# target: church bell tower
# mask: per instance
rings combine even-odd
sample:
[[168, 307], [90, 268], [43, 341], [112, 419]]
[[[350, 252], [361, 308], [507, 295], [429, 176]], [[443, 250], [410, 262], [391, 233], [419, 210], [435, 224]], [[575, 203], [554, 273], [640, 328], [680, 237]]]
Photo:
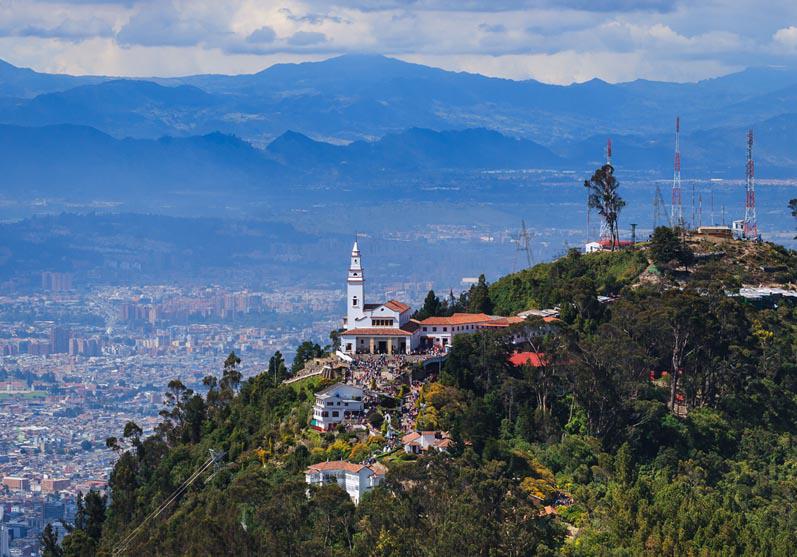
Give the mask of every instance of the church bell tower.
[[352, 329], [357, 327], [357, 321], [364, 317], [364, 276], [361, 261], [360, 252], [357, 241], [355, 239], [351, 254], [351, 261], [348, 273], [347, 286], [347, 314], [346, 329]]

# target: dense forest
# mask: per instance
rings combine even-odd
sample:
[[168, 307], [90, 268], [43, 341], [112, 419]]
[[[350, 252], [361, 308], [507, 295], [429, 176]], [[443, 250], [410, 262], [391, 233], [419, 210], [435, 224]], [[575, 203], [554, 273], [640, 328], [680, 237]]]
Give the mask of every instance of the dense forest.
[[[462, 298], [439, 301], [432, 293], [421, 311], [426, 315], [455, 307], [508, 314], [533, 307], [559, 307], [561, 319], [555, 327], [541, 329], [534, 317], [512, 328], [458, 336], [437, 378], [423, 385], [417, 428], [447, 430], [454, 441], [450, 452], [427, 456], [389, 455], [387, 479], [355, 505], [338, 485], [308, 489], [302, 472], [309, 463], [342, 458], [358, 462], [379, 450], [386, 440], [377, 434], [366, 438], [344, 430], [322, 434], [307, 429], [313, 394], [324, 382], [317, 378], [283, 385], [288, 370], [277, 354], [265, 373], [242, 382], [235, 355], [228, 357], [219, 376], [205, 379], [206, 395], [194, 392], [175, 380], [169, 386], [162, 422], [155, 434], [146, 438], [135, 423], [107, 444], [120, 454], [110, 478], [110, 498], [89, 492], [81, 501], [76, 523], [59, 548], [52, 539], [45, 543], [47, 555], [78, 556], [110, 555], [127, 536], [124, 555], [352, 555], [361, 556], [684, 555], [789, 555], [797, 548], [797, 357], [797, 305], [780, 300], [751, 303], [735, 294], [743, 283], [785, 284], [797, 280], [797, 254], [771, 244], [691, 240], [662, 227], [648, 244], [617, 252], [581, 255], [576, 252], [486, 285], [484, 279]], [[224, 451], [226, 456], [139, 531], [134, 530], [208, 458], [208, 449]], [[518, 348], [542, 354], [539, 365], [513, 365], [508, 357]], [[395, 410], [387, 403], [378, 409], [376, 423]]]

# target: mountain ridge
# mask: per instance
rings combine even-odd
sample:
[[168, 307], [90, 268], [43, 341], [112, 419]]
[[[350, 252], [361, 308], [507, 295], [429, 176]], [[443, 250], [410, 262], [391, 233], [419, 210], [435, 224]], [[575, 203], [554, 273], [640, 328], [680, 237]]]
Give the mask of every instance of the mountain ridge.
[[[99, 76], [68, 76], [40, 73], [6, 64], [0, 68], [0, 89], [5, 100], [0, 105], [0, 122], [23, 125], [70, 123], [90, 125], [118, 137], [156, 138], [165, 135], [194, 135], [218, 131], [235, 134], [261, 147], [289, 129], [343, 143], [378, 137], [416, 127], [440, 130], [485, 127], [495, 129], [503, 134], [531, 140], [550, 148], [563, 141], [578, 142], [600, 130], [607, 135], [671, 133], [675, 115], [680, 113], [685, 127], [709, 129], [730, 124], [749, 126], [772, 117], [791, 106], [791, 93], [774, 106], [770, 98], [797, 86], [797, 72], [789, 68], [752, 68], [733, 74], [692, 83], [673, 83], [645, 80], [611, 84], [597, 78], [568, 85], [554, 85], [532, 80], [514, 80], [446, 70], [377, 55], [344, 55], [317, 62], [277, 64], [252, 74], [230, 75], [209, 74], [162, 78], [114, 78]], [[124, 87], [130, 92], [128, 99], [106, 95], [109, 89]], [[58, 105], [83, 107], [80, 111], [57, 110]]]

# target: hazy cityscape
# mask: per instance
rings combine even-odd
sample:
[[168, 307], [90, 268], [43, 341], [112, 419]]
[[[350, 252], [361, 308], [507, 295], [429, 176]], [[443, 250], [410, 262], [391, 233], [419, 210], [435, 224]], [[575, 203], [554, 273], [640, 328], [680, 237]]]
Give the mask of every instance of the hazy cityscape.
[[[102, 494], [109, 510], [114, 503], [113, 476], [123, 458], [143, 455], [138, 443], [171, 419], [170, 381], [176, 380], [200, 398], [207, 431], [224, 422], [221, 383], [228, 355], [244, 382], [275, 366], [277, 352], [287, 365], [268, 387], [295, 406], [268, 401], [273, 428], [263, 438], [239, 440], [234, 469], [297, 477], [312, 459], [316, 484], [328, 483], [329, 458], [358, 474], [388, 453], [409, 462], [430, 447], [468, 447], [457, 469], [483, 458], [478, 473], [507, 480], [533, 512], [505, 513], [512, 525], [543, 517], [550, 547], [578, 556], [579, 531], [598, 546], [607, 538], [590, 533], [605, 499], [655, 491], [633, 485], [632, 472], [660, 466], [668, 482], [678, 474], [716, 483], [732, 466], [717, 472], [696, 431], [709, 422], [722, 450], [752, 442], [722, 440], [732, 418], [704, 413], [720, 395], [669, 391], [687, 366], [659, 346], [622, 352], [661, 323], [599, 353], [621, 289], [709, 293], [708, 278], [723, 277], [719, 296], [760, 310], [743, 336], [720, 349], [762, 359], [764, 393], [774, 382], [791, 394], [795, 355], [787, 343], [795, 295], [792, 268], [797, 210], [797, 9], [787, 1], [754, 18], [737, 6], [692, 7], [680, 2], [464, 2], [341, 2], [229, 3], [72, 0], [0, 2], [0, 401], [0, 557], [74, 557], [53, 548], [84, 528], [85, 494]], [[457, 387], [416, 366], [436, 357], [440, 374], [456, 332], [505, 328], [544, 316], [535, 334], [554, 331], [561, 310], [570, 332], [566, 348], [513, 338], [499, 364], [525, 370], [497, 390], [489, 373], [482, 393], [463, 356]], [[640, 383], [600, 410], [624, 407], [627, 429], [592, 424], [585, 396], [601, 386], [576, 384], [591, 373], [545, 378], [548, 352], [572, 350], [562, 361], [577, 367], [594, 348], [593, 369], [627, 355]], [[325, 391], [335, 377], [354, 382], [359, 394], [333, 394], [371, 412], [323, 426]], [[177, 459], [161, 485], [124, 512], [142, 519], [193, 467]], [[607, 168], [623, 198], [611, 221], [590, 189]], [[246, 540], [252, 520], [272, 524], [249, 502], [234, 507], [236, 533]], [[305, 341], [324, 362], [291, 379], [287, 371]], [[366, 519], [343, 524], [335, 556], [353, 552]], [[656, 260], [648, 246], [656, 230], [670, 240], [668, 259]], [[393, 539], [374, 525], [385, 555], [398, 555], [408, 536]], [[679, 546], [647, 531], [642, 542], [654, 555]], [[583, 253], [623, 252], [607, 264], [572, 263]], [[91, 550], [120, 541], [119, 514], [115, 532], [92, 533]], [[688, 455], [665, 448], [686, 431], [698, 447]], [[793, 446], [793, 415], [782, 409], [781, 446]], [[466, 439], [461, 432], [481, 420], [495, 430]], [[361, 293], [360, 247], [366, 255], [368, 300]], [[489, 301], [489, 288], [503, 280], [499, 304]], [[153, 471], [135, 478], [140, 500]], [[708, 555], [719, 546], [694, 546], [683, 553]], [[690, 403], [699, 420], [681, 429]], [[504, 546], [495, 555], [536, 555]], [[730, 376], [725, 356], [711, 362]], [[483, 305], [467, 304], [479, 286]], [[324, 544], [304, 547], [311, 555], [330, 548]], [[654, 422], [661, 425], [653, 434], [636, 431]], [[342, 330], [352, 341], [339, 352]], [[395, 322], [371, 311], [396, 312]], [[563, 262], [521, 274], [539, 263]], [[341, 320], [356, 315], [362, 327]]]

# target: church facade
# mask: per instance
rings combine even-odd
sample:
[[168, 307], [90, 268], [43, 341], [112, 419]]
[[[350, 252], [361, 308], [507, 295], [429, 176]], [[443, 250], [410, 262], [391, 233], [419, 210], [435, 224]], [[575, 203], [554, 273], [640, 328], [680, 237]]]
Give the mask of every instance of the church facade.
[[396, 300], [390, 300], [383, 303], [370, 304], [365, 302], [365, 279], [359, 246], [356, 240], [352, 249], [347, 281], [347, 313], [343, 320], [344, 330], [341, 334], [341, 350], [348, 354], [378, 353], [387, 354], [409, 354], [419, 346], [418, 323], [410, 319], [412, 313], [409, 305]]
[[347, 311], [343, 321], [343, 331], [340, 336], [342, 352], [349, 355], [364, 354], [410, 354], [419, 350], [446, 352], [452, 344], [454, 337], [465, 334], [472, 334], [484, 328], [504, 328], [523, 322], [525, 318], [492, 316], [484, 314], [457, 313], [444, 317], [430, 317], [422, 321], [413, 319], [410, 305], [394, 300], [374, 304], [365, 302], [365, 278], [359, 246], [356, 240], [352, 248], [347, 280]]

